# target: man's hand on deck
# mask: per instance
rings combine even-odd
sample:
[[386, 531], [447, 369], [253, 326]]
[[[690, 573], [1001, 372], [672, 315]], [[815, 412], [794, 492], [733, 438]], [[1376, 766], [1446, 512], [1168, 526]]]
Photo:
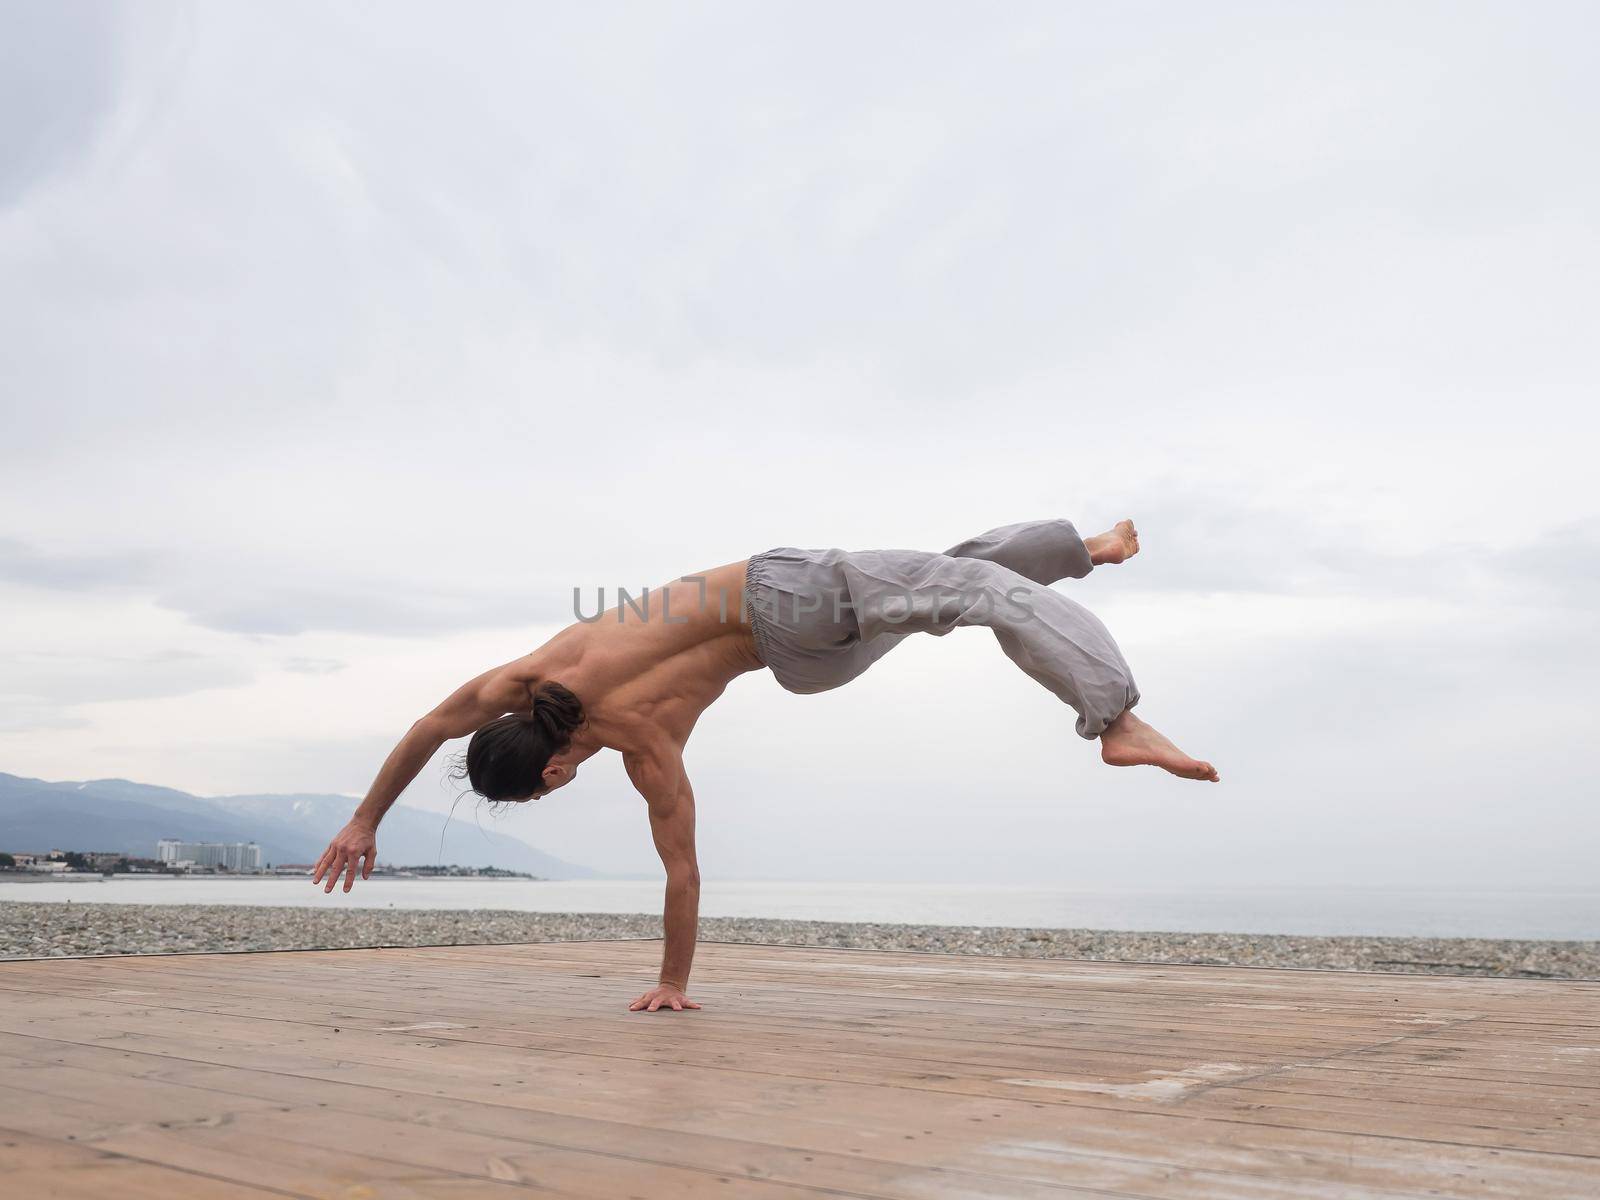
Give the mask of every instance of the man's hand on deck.
[[368, 879], [376, 859], [375, 828], [353, 819], [335, 836], [315, 867], [313, 875], [313, 884], [321, 883], [326, 873], [325, 893], [330, 893], [338, 882], [342, 872], [345, 876], [343, 891], [349, 893], [359, 870], [363, 879]]
[[674, 1011], [697, 1010], [702, 1007], [689, 999], [682, 989], [670, 984], [659, 984], [642, 995], [629, 1005], [629, 1010], [655, 1012], [664, 1007], [669, 1007]]

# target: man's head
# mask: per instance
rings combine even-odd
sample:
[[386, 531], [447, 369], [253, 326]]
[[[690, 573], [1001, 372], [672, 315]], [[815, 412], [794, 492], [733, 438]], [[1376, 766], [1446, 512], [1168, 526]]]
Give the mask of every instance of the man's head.
[[545, 682], [534, 692], [532, 712], [508, 714], [486, 724], [472, 735], [465, 756], [464, 772], [474, 792], [493, 802], [516, 802], [535, 798], [561, 787], [575, 776], [575, 766], [566, 752], [571, 748], [573, 733], [585, 722], [582, 704], [572, 692], [558, 683]]

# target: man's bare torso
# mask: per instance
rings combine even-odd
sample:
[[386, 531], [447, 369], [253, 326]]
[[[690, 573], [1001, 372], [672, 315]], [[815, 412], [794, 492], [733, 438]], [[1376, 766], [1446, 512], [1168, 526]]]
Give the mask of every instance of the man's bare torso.
[[739, 561], [655, 588], [594, 618], [573, 624], [509, 668], [523, 688], [521, 695], [508, 694], [506, 711], [526, 711], [532, 688], [545, 681], [561, 683], [581, 699], [587, 719], [583, 741], [591, 751], [609, 747], [625, 754], [641, 751], [665, 737], [681, 748], [702, 712], [721, 695], [733, 677], [763, 668], [742, 600], [747, 562]]

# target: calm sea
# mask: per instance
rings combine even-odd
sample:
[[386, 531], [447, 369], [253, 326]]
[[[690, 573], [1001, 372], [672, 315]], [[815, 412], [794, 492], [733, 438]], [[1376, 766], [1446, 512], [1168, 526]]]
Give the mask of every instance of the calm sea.
[[[1096, 890], [970, 885], [751, 882], [705, 882], [701, 910], [707, 916], [982, 926], [1018, 926], [1146, 931], [1600, 940], [1600, 889], [1261, 888], [1245, 889]], [[661, 884], [641, 881], [373, 880], [358, 883], [351, 895], [326, 895], [305, 879], [118, 879], [99, 882], [0, 883], [0, 900], [426, 909], [506, 909], [541, 912], [646, 913], [660, 911]]]

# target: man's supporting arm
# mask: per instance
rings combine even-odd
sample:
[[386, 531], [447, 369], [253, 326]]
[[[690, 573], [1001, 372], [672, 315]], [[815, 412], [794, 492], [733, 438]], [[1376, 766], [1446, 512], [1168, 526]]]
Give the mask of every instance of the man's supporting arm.
[[655, 1011], [664, 1006], [677, 1010], [700, 1008], [685, 994], [696, 945], [700, 883], [695, 846], [695, 814], [693, 793], [678, 750], [664, 748], [653, 753], [624, 756], [624, 764], [633, 783], [648, 804], [653, 839], [667, 874], [664, 903], [664, 951], [658, 986], [636, 999], [629, 1009]]

